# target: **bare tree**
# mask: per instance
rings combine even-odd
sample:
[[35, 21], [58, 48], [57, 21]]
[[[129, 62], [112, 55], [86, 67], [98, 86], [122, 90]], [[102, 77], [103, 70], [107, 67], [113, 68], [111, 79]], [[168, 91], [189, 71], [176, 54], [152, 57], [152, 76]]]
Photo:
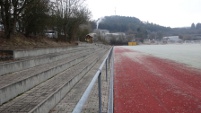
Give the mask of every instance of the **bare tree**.
[[85, 0], [56, 0], [56, 5], [57, 19], [57, 29], [59, 34], [64, 34], [64, 35], [69, 42], [73, 40], [74, 40], [75, 35], [79, 30], [79, 25], [84, 23], [88, 21], [89, 19], [90, 13], [86, 7], [84, 5]]
[[30, 34], [35, 35], [42, 34], [44, 31], [46, 26], [47, 26], [49, 20], [49, 16], [48, 14], [49, 10], [48, 3], [49, 5], [49, 0], [35, 0], [30, 4], [28, 4], [28, 5], [25, 9], [22, 16], [22, 23], [21, 21], [23, 28], [24, 32], [26, 36], [29, 36]]
[[0, 0], [0, 9], [2, 10], [0, 10], [3, 26], [4, 24], [4, 30], [6, 38], [10, 38], [11, 34], [14, 33], [14, 32], [16, 28], [16, 24], [17, 20], [21, 15], [21, 14], [26, 6], [28, 5], [26, 4], [30, 4], [30, 3], [35, 0]]

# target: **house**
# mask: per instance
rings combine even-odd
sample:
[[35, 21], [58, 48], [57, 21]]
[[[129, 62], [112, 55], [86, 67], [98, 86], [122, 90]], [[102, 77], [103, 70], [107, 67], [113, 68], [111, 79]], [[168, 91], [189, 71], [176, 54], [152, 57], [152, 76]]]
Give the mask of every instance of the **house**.
[[85, 41], [89, 43], [93, 43], [93, 36], [92, 36], [89, 34], [87, 34], [85, 38]]
[[183, 40], [178, 37], [180, 36], [169, 36], [167, 37], [163, 37], [163, 42], [165, 42], [168, 43], [166, 42], [173, 43], [181, 43], [182, 41]]
[[104, 29], [97, 29], [93, 31], [95, 33], [101, 36], [105, 36], [108, 32], [109, 34], [109, 31]]

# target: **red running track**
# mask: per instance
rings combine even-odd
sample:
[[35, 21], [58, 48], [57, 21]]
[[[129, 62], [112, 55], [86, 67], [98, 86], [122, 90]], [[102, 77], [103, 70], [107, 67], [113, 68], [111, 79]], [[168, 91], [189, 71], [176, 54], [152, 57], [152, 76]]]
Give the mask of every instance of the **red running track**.
[[201, 113], [201, 71], [197, 69], [190, 68], [185, 65], [181, 64], [168, 60], [162, 59], [148, 55], [128, 49], [120, 47], [115, 47], [114, 51], [115, 53], [115, 60], [114, 64], [115, 68], [114, 79], [114, 113]]

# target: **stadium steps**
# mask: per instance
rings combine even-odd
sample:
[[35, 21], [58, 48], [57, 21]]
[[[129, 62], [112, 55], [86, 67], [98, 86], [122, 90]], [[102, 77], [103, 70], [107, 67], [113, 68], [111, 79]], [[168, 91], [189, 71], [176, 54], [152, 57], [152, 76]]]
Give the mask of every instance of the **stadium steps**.
[[[52, 62], [69, 56], [70, 55], [77, 51], [84, 50], [81, 48], [87, 48], [83, 46], [79, 46], [77, 47], [73, 47], [62, 49], [55, 48], [55, 50], [53, 49], [54, 48], [50, 49], [49, 52], [45, 52], [45, 50], [47, 50], [48, 51], [47, 49], [42, 49], [41, 52], [39, 49], [35, 50], [17, 50], [11, 51], [10, 49], [10, 52], [13, 52], [13, 58], [15, 55], [14, 53], [17, 52], [18, 57], [13, 60], [9, 61], [5, 61], [1, 63], [0, 64], [0, 75], [4, 75], [10, 73], [11, 73], [22, 70], [33, 67], [39, 65]], [[50, 50], [52, 50], [52, 52], [50, 52]], [[54, 51], [53, 50], [56, 52], [52, 53]], [[86, 47], [89, 48], [91, 47]], [[93, 49], [92, 47], [91, 49]], [[69, 54], [70, 52], [71, 54]], [[64, 51], [61, 51], [62, 50]]]
[[[33, 66], [28, 67], [30, 68], [24, 68], [21, 70], [14, 72], [8, 73], [1, 75], [0, 84], [0, 103], [1, 101], [0, 112], [3, 113], [48, 113], [57, 103], [63, 99], [63, 98], [73, 87], [100, 59], [109, 49], [109, 47], [94, 45], [85, 45], [85, 46], [74, 48], [70, 50], [60, 52], [50, 53], [43, 55], [28, 57], [24, 57], [17, 62], [32, 59], [44, 59], [45, 57], [49, 60], [40, 64]], [[13, 62], [8, 62], [11, 63]]]
[[[105, 58], [106, 56], [106, 54], [103, 54], [100, 59], [83, 77], [66, 95], [65, 96], [55, 107], [51, 109], [49, 113], [72, 113], [72, 112], [79, 100], [82, 96], [89, 84], [98, 70], [101, 64]], [[95, 94], [92, 94], [90, 95], [88, 100], [90, 100], [91, 97], [93, 102], [91, 105], [87, 100], [87, 102], [83, 108], [83, 111], [87, 113], [96, 112], [98, 112], [98, 94], [97, 89], [98, 91], [97, 83], [96, 84], [94, 87], [92, 92], [95, 91], [96, 91]], [[102, 87], [104, 88], [109, 86], [107, 81], [109, 81], [109, 77], [108, 75], [108, 80], [106, 81], [105, 69], [105, 65], [104, 67], [101, 75], [102, 81]], [[103, 92], [103, 98], [107, 97], [109, 96], [104, 94], [105, 93], [106, 93], [110, 90], [108, 89], [101, 91]], [[104, 103], [103, 108], [103, 109], [107, 109], [107, 107], [108, 106], [104, 105], [108, 103]], [[89, 108], [86, 108], [87, 107]], [[92, 109], [94, 110], [91, 110]]]
[[[86, 58], [89, 53], [90, 55], [91, 51], [95, 51], [95, 49], [93, 50], [90, 48], [87, 49], [82, 49], [78, 51], [69, 53], [70, 52], [65, 53], [69, 55], [67, 55], [61, 59], [56, 61], [50, 62], [35, 66], [34, 67], [22, 70], [16, 72], [3, 75], [0, 76], [1, 77], [0, 82], [0, 104], [2, 104], [13, 98], [18, 95], [28, 90], [46, 80], [61, 72], [74, 65], [80, 62]], [[37, 56], [36, 59], [38, 59]]]

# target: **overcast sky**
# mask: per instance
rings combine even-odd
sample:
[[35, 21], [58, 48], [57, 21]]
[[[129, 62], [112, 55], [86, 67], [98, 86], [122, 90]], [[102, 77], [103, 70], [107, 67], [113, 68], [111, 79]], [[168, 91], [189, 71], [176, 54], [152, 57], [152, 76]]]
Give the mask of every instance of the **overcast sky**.
[[158, 24], [163, 26], [170, 27], [187, 27], [191, 25], [193, 23], [197, 24], [196, 23], [200, 22], [201, 24], [201, 0], [86, 0], [87, 5], [89, 9], [92, 13], [92, 19], [95, 20], [101, 17], [113, 15], [115, 15], [115, 11], [117, 16], [118, 15], [125, 16], [130, 16], [138, 18], [142, 21], [146, 21]]

